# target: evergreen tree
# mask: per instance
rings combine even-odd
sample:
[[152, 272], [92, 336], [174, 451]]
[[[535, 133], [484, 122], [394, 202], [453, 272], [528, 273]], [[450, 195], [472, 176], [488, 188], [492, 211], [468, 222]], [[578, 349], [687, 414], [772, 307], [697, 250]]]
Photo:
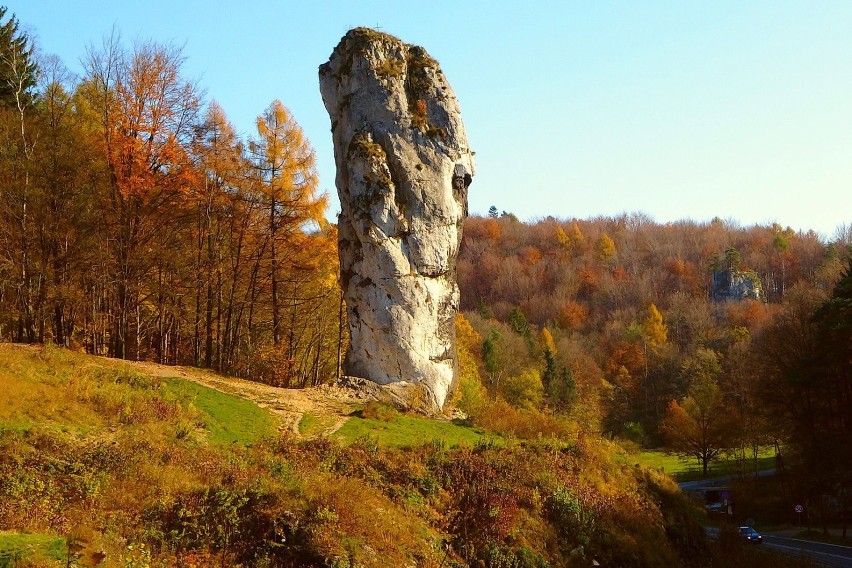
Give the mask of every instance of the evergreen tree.
[[510, 313], [509, 318], [509, 324], [514, 331], [525, 338], [530, 338], [530, 328], [525, 316], [519, 307], [514, 307]]
[[485, 301], [484, 298], [480, 298], [477, 307], [477, 312], [482, 318], [486, 320], [491, 319], [493, 315], [488, 305]]
[[576, 382], [569, 367], [563, 367], [558, 377], [551, 381], [548, 393], [554, 405], [563, 409], [568, 409], [576, 402], [578, 394]]
[[852, 258], [850, 258], [847, 268], [834, 288], [832, 295], [815, 312], [812, 320], [816, 325], [816, 336], [811, 390], [814, 394], [812, 403], [816, 414], [814, 419], [824, 448], [833, 448], [831, 459], [825, 465], [827, 469], [833, 466], [836, 485], [847, 486], [852, 480], [852, 448], [848, 443], [852, 430]]
[[725, 250], [725, 268], [732, 271], [740, 270], [743, 263], [743, 258], [739, 251], [734, 247], [730, 247]]
[[[34, 60], [33, 45], [27, 35], [19, 31], [19, 22], [13, 14], [7, 21], [0, 26], [0, 107], [7, 107], [16, 108], [20, 111], [31, 105], [34, 100], [38, 69]], [[0, 5], [0, 22], [5, 18], [7, 11], [6, 7]]]
[[482, 353], [483, 361], [486, 369], [492, 378], [497, 374], [500, 368], [499, 359], [498, 360], [499, 348], [498, 343], [500, 339], [501, 335], [496, 329], [492, 329], [490, 336], [483, 342]]
[[547, 328], [543, 328], [540, 335], [540, 344], [543, 354], [545, 367], [541, 377], [542, 382], [545, 392], [549, 392], [551, 386], [556, 379], [557, 370], [555, 357], [556, 353], [556, 348], [551, 333]]

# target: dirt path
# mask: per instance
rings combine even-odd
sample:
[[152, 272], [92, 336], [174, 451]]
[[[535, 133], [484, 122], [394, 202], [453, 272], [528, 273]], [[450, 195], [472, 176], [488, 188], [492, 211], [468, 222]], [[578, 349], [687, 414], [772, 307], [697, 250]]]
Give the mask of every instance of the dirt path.
[[354, 405], [359, 402], [352, 391], [337, 387], [325, 386], [302, 389], [288, 389], [275, 387], [238, 378], [221, 376], [210, 371], [191, 367], [162, 365], [150, 362], [124, 361], [100, 357], [107, 366], [133, 369], [141, 373], [159, 377], [175, 377], [185, 379], [216, 390], [253, 401], [263, 408], [269, 409], [280, 421], [280, 428], [300, 436], [299, 425], [304, 415], [308, 413], [331, 425], [315, 435], [329, 435], [337, 431], [348, 419]]

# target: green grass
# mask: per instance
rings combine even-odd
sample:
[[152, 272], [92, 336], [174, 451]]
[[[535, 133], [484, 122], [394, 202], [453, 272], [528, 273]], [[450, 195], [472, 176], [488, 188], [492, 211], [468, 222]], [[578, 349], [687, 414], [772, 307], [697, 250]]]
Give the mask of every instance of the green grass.
[[[659, 450], [651, 450], [628, 456], [628, 460], [643, 466], [660, 470], [679, 481], [688, 481], [700, 479], [704, 476], [699, 462], [694, 459], [684, 460], [675, 455], [671, 455]], [[719, 460], [711, 462], [707, 477], [716, 477], [737, 474], [739, 463], [734, 460]], [[766, 447], [759, 452], [757, 470], [769, 469], [775, 467], [774, 450], [770, 447]], [[754, 463], [750, 459], [745, 466], [749, 472], [754, 470]]]
[[299, 424], [299, 433], [306, 438], [312, 438], [321, 435], [329, 429], [335, 424], [337, 417], [322, 417], [309, 413], [304, 413]]
[[206, 387], [193, 382], [175, 378], [168, 378], [163, 381], [164, 388], [181, 400], [192, 402], [196, 409], [200, 411], [203, 417], [205, 429], [209, 431], [211, 441], [224, 444], [231, 444], [235, 443], [249, 445], [254, 443], [266, 436], [274, 434], [275, 426], [270, 414], [253, 402]]
[[63, 537], [50, 535], [7, 532], [0, 532], [0, 566], [15, 566], [17, 560], [27, 558], [61, 560], [65, 557], [65, 546]]
[[685, 461], [674, 455], [670, 455], [660, 451], [644, 451], [636, 455], [632, 455], [628, 458], [643, 466], [659, 470], [673, 477], [688, 472], [697, 467], [694, 460]]
[[479, 442], [492, 442], [503, 445], [504, 441], [502, 437], [479, 428], [458, 425], [448, 422], [401, 415], [389, 421], [352, 417], [333, 435], [346, 445], [361, 437], [370, 436], [376, 439], [379, 445], [385, 447], [412, 447], [436, 440], [440, 440], [448, 447], [463, 445], [472, 446]]

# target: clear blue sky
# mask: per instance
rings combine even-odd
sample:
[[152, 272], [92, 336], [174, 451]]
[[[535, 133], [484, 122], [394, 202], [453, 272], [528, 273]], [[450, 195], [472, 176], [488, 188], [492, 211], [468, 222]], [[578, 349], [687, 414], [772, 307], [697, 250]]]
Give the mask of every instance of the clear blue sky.
[[338, 210], [329, 120], [319, 96], [317, 70], [349, 27], [370, 26], [423, 46], [440, 62], [459, 99], [478, 170], [470, 194], [471, 211], [485, 214], [490, 204], [526, 219], [548, 216], [585, 218], [640, 210], [660, 222], [719, 217], [747, 224], [776, 222], [800, 230], [813, 229], [830, 237], [840, 223], [852, 223], [852, 1], [720, 1], [586, 2], [419, 1], [415, 2], [317, 1], [8, 0], [10, 9], [35, 36], [42, 51], [58, 55], [72, 70], [79, 72], [87, 44], [98, 44], [114, 25], [126, 40], [147, 39], [184, 45], [185, 74], [196, 79], [223, 107], [239, 132], [253, 134], [255, 117], [276, 97], [290, 108], [316, 148], [322, 189], [332, 194], [331, 219]]

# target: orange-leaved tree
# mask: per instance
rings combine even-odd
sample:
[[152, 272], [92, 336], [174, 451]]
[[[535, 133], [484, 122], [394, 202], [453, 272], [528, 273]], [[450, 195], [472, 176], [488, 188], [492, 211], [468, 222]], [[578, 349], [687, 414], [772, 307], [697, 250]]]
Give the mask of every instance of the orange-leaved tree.
[[[114, 306], [113, 324], [110, 336], [110, 355], [121, 358], [128, 357], [131, 346], [138, 356], [140, 324], [139, 308], [145, 288], [142, 281], [162, 259], [169, 258], [159, 249], [171, 242], [170, 237], [175, 228], [176, 210], [183, 207], [196, 173], [187, 151], [193, 133], [199, 106], [199, 94], [195, 85], [181, 76], [180, 71], [184, 59], [179, 48], [151, 43], [138, 43], [129, 51], [123, 48], [117, 34], [105, 39], [101, 49], [90, 48], [88, 53], [84, 91], [100, 119], [99, 129], [108, 171], [109, 189], [103, 208], [114, 286], [112, 302]], [[163, 304], [159, 301], [158, 320], [164, 321]], [[131, 326], [130, 317], [137, 313], [135, 325]]]
[[730, 445], [733, 434], [732, 422], [726, 412], [721, 392], [715, 378], [704, 373], [695, 377], [686, 397], [679, 403], [673, 399], [669, 404], [666, 415], [660, 427], [666, 441], [666, 447], [669, 451], [687, 457], [695, 458], [701, 463], [703, 475], [707, 475], [710, 462]]

